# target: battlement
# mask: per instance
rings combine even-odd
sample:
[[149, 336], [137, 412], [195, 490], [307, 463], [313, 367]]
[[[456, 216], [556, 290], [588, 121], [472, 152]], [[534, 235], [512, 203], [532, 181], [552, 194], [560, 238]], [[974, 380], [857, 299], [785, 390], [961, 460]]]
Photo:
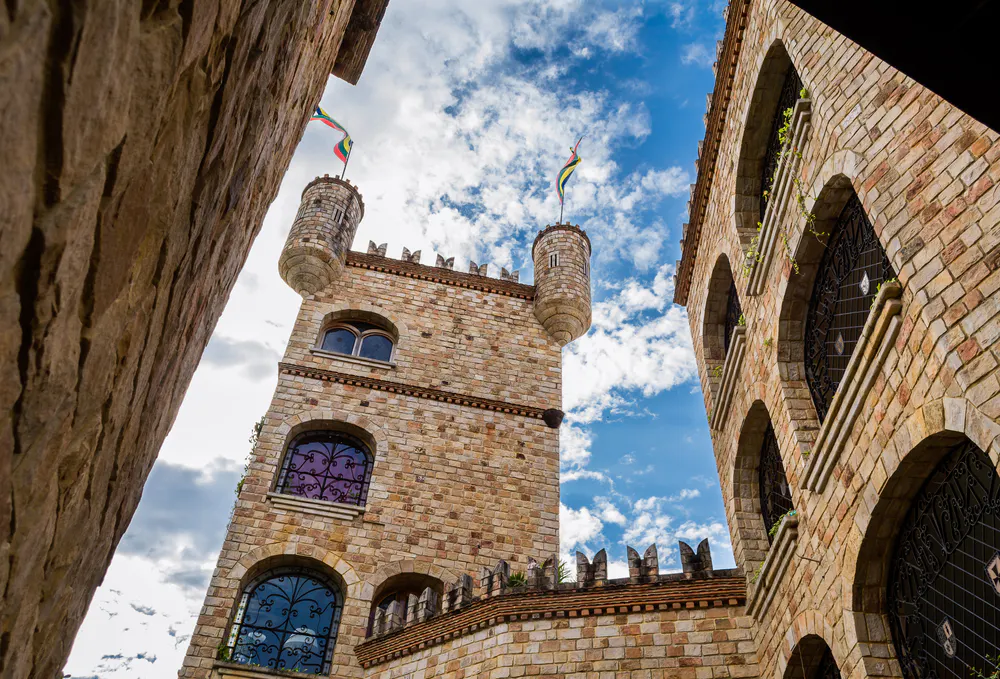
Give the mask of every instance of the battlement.
[[540, 563], [532, 558], [525, 572], [512, 574], [508, 563], [501, 559], [493, 569], [483, 569], [476, 583], [471, 575], [464, 574], [454, 583], [448, 585], [439, 605], [436, 593], [429, 586], [418, 596], [412, 594], [403, 614], [403, 602], [397, 601], [387, 610], [377, 610], [370, 638], [355, 648], [360, 664], [367, 667], [506, 621], [559, 617], [574, 617], [618, 613], [744, 605], [746, 597], [745, 581], [738, 569], [712, 570], [708, 539], [698, 545], [697, 558], [691, 558], [695, 551], [683, 541], [679, 544], [683, 571], [660, 575], [656, 545], [650, 545], [641, 558], [634, 548], [627, 547], [629, 577], [607, 579], [607, 556], [605, 550], [598, 552], [591, 562], [581, 551], [576, 554], [576, 582], [559, 582], [558, 556], [550, 556]]
[[[419, 265], [422, 252], [418, 250], [412, 252], [407, 248], [403, 246], [399, 262]], [[483, 277], [488, 277], [488, 263], [478, 264], [474, 261], [469, 260], [468, 275]], [[455, 257], [445, 259], [441, 254], [437, 254], [435, 263], [432, 267], [425, 265], [429, 268], [444, 269], [450, 271], [454, 271]], [[386, 256], [388, 243], [377, 245], [370, 240], [366, 254], [391, 259]], [[505, 268], [501, 267], [499, 280], [514, 283], [519, 283], [519, 269], [511, 272]]]

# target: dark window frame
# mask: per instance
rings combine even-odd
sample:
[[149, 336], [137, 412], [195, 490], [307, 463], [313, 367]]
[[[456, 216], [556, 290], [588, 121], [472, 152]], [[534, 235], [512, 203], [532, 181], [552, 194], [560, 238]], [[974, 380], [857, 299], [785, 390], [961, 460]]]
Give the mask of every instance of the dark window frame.
[[771, 194], [771, 185], [778, 163], [778, 156], [782, 149], [779, 136], [779, 132], [784, 124], [784, 111], [795, 106], [800, 97], [800, 93], [803, 88], [803, 83], [793, 64], [789, 63], [771, 120], [771, 127], [761, 166], [761, 172], [759, 208], [759, 221], [763, 223], [769, 198]]
[[761, 515], [769, 542], [773, 542], [772, 528], [781, 518], [794, 509], [790, 489], [773, 426], [769, 421], [761, 443], [758, 465], [758, 489]]
[[[365, 507], [373, 473], [375, 457], [371, 447], [357, 437], [342, 431], [322, 429], [302, 432], [291, 439], [286, 449], [275, 481], [274, 492], [292, 497]], [[313, 463], [317, 451], [299, 451], [299, 447], [310, 444], [333, 445], [326, 456], [328, 460], [324, 466], [327, 473], [316, 474], [304, 471], [300, 462], [298, 468], [293, 467], [298, 459]], [[357, 465], [354, 454], [345, 456], [342, 448], [338, 456], [338, 447], [343, 445], [362, 454], [365, 466], [359, 479], [357, 473], [348, 478], [333, 472], [335, 468], [353, 469]], [[356, 492], [349, 491], [346, 498], [332, 499], [323, 496], [329, 493], [336, 498], [336, 493], [345, 494], [340, 490], [333, 490], [333, 485], [346, 484], [349, 488], [356, 487]], [[319, 486], [319, 496], [305, 492], [294, 492], [296, 488], [306, 486], [311, 489], [313, 483], [307, 483], [310, 476]], [[294, 485], [296, 478], [304, 482], [298, 486]]]
[[[320, 335], [318, 349], [333, 354], [348, 356], [386, 363], [392, 363], [395, 357], [396, 349], [396, 342], [391, 333], [372, 324], [353, 320], [335, 322], [325, 326]], [[360, 355], [365, 340], [373, 336], [384, 337], [390, 344], [389, 359], [367, 358]], [[337, 351], [325, 346], [327, 335], [338, 330], [346, 330], [352, 333], [355, 338], [351, 353]], [[369, 326], [362, 329], [358, 325]]]
[[[277, 670], [288, 670], [319, 675], [330, 674], [345, 597], [341, 587], [334, 580], [315, 570], [296, 566], [279, 566], [268, 570], [252, 580], [242, 589], [237, 607], [233, 615], [225, 647], [228, 651], [228, 661], [252, 667], [259, 666]], [[305, 634], [301, 631], [305, 620], [296, 615], [301, 612], [312, 618], [329, 609], [329, 629], [309, 630], [313, 634]], [[277, 636], [278, 655], [261, 664], [258, 652], [268, 650], [275, 645], [268, 635]], [[251, 600], [268, 584], [278, 592], [261, 596], [262, 602], [256, 607], [256, 611], [251, 610]], [[265, 615], [274, 610], [283, 611], [285, 618], [276, 624]], [[290, 647], [290, 643], [319, 646], [316, 652], [303, 653], [300, 647]], [[267, 606], [274, 601], [270, 597], [280, 599], [284, 608]], [[282, 587], [271, 583], [285, 579], [290, 581]], [[327, 596], [321, 597], [308, 597], [319, 592]], [[301, 609], [296, 607], [296, 603], [308, 603]], [[263, 612], [249, 621], [247, 616]], [[306, 590], [310, 583], [314, 586], [312, 590]]]

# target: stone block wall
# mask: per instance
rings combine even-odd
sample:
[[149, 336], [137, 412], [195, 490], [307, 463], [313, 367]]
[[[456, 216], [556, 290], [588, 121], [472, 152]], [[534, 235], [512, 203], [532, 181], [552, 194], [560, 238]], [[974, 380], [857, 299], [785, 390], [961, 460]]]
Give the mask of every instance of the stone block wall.
[[[0, 14], [0, 144], [5, 168], [0, 183], [0, 367], [0, 409], [7, 414], [0, 425], [0, 586], [5, 598], [0, 620], [0, 668], [5, 677], [54, 676], [62, 666], [80, 621], [137, 504], [144, 481], [306, 123], [332, 70], [356, 82], [385, 7], [385, 0], [318, 0], [314, 2], [252, 2], [241, 0], [188, 0], [58, 3], [29, 0], [7, 4]], [[363, 26], [354, 21], [355, 9], [365, 11]]]
[[[704, 332], [706, 308], [712, 298], [712, 275], [723, 254], [731, 264], [746, 322], [746, 352], [726, 421], [711, 433], [737, 562], [751, 578], [768, 558], [767, 581], [750, 584], [761, 676], [782, 676], [800, 639], [823, 638], [844, 677], [901, 676], [884, 609], [885, 570], [901, 515], [927, 472], [928, 444], [965, 435], [1000, 465], [1000, 344], [1000, 145], [997, 134], [784, 0], [731, 2], [708, 118], [710, 132], [699, 158], [699, 177], [683, 246], [676, 299], [687, 306], [707, 410], [715, 406], [711, 361], [719, 359]], [[777, 46], [788, 54], [812, 100], [811, 127], [798, 170], [807, 205], [822, 221], [837, 213], [851, 189], [857, 194], [900, 280], [901, 324], [862, 403], [828, 483], [821, 488], [806, 489], [804, 475], [820, 426], [804, 376], [800, 340], [818, 248], [793, 202], [784, 217], [789, 249], [770, 266], [762, 294], [748, 295], [745, 263], [750, 242], [739, 213], [748, 181], [738, 175], [745, 134], [761, 123], [753, 107], [759, 79], [768, 73]], [[759, 509], [756, 458], [767, 418], [773, 423], [797, 515], [775, 542], [788, 556], [771, 555]], [[801, 271], [796, 273], [787, 255], [795, 256]]]
[[[181, 675], [185, 677], [207, 677], [218, 671], [217, 650], [228, 631], [235, 604], [250, 571], [269, 560], [289, 558], [325, 565], [340, 578], [346, 598], [333, 659], [334, 677], [363, 676], [353, 649], [365, 639], [375, 591], [392, 576], [403, 574], [429, 576], [442, 583], [455, 583], [462, 573], [476, 573], [506, 558], [524, 571], [529, 556], [544, 558], [558, 553], [558, 430], [545, 423], [542, 412], [561, 407], [560, 347], [532, 315], [532, 287], [351, 252], [342, 276], [324, 291], [304, 300], [281, 365], [279, 380]], [[288, 442], [298, 431], [330, 425], [350, 427], [372, 444], [375, 460], [365, 510], [350, 518], [325, 517], [276, 502], [271, 493]], [[315, 350], [328, 321], [348, 318], [383, 321], [397, 339], [392, 363], [368, 361]]]

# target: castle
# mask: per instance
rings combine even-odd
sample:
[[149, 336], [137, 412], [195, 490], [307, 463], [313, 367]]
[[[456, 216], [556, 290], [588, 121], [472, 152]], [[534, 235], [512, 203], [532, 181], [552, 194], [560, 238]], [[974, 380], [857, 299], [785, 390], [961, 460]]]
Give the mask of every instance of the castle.
[[349, 250], [365, 208], [357, 188], [339, 179], [320, 177], [308, 186], [278, 265], [283, 278], [304, 297], [272, 401], [180, 676], [201, 678], [298, 676], [446, 678], [519, 676], [840, 679], [993, 676], [1000, 639], [1000, 382], [997, 343], [1000, 333], [1000, 141], [994, 132], [784, 0], [733, 0], [727, 16], [676, 279], [675, 301], [687, 307], [737, 568], [714, 570], [708, 544], [681, 547], [682, 573], [660, 575], [656, 545], [628, 550], [629, 578], [608, 580], [606, 554], [577, 555], [575, 582], [562, 582], [557, 564], [560, 347], [584, 334], [590, 323], [589, 239], [578, 227], [560, 223], [541, 230], [533, 245], [534, 286], [504, 271], [498, 280], [474, 262], [464, 274], [440, 256], [432, 267], [407, 250], [398, 261], [373, 243], [366, 254]]
[[361, 195], [351, 183], [324, 175], [308, 185], [279, 261], [279, 273], [304, 298], [282, 362], [278, 381], [183, 668], [183, 677], [262, 677], [292, 671], [340, 677], [455, 676], [510, 676], [628, 668], [674, 668], [683, 676], [755, 676], [742, 579], [736, 571], [713, 571], [707, 541], [695, 551], [682, 545], [685, 573], [660, 576], [656, 545], [629, 551], [630, 578], [608, 580], [606, 554], [577, 555], [576, 582], [561, 583], [558, 562], [559, 466], [558, 432], [561, 421], [561, 347], [585, 333], [590, 325], [590, 242], [585, 232], [569, 223], [545, 227], [533, 243], [534, 285], [519, 284], [517, 272], [491, 279], [486, 266], [470, 262], [470, 273], [454, 271], [454, 260], [438, 256], [435, 266], [421, 264], [419, 251], [394, 260], [372, 242], [364, 254], [349, 249], [365, 210]]

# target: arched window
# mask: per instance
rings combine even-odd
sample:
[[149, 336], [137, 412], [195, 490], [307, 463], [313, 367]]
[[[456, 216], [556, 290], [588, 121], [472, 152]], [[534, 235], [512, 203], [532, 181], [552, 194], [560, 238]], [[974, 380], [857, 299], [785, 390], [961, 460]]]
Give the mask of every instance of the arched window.
[[732, 339], [733, 333], [740, 324], [740, 320], [743, 316], [735, 281], [731, 280], [728, 292], [725, 321], [724, 326], [724, 351], [728, 355], [729, 349]]
[[820, 659], [815, 675], [815, 679], [841, 679], [841, 674], [831, 651], [827, 646], [824, 652]]
[[373, 458], [367, 446], [355, 437], [337, 431], [309, 431], [295, 437], [289, 446], [283, 461], [275, 492], [325, 501], [364, 506], [366, 499], [372, 470]]
[[763, 437], [758, 468], [759, 488], [761, 512], [765, 527], [768, 532], [769, 541], [773, 541], [772, 528], [793, 508], [790, 489], [786, 476], [773, 426], [769, 422]]
[[316, 572], [296, 567], [283, 567], [269, 570], [250, 583], [243, 593], [233, 620], [227, 642], [228, 660], [235, 663], [314, 674], [329, 674], [343, 602], [340, 590], [334, 583]]
[[777, 104], [771, 119], [771, 127], [761, 169], [761, 180], [760, 185], [762, 189], [759, 204], [759, 220], [763, 223], [767, 205], [766, 191], [769, 196], [778, 162], [778, 157], [782, 147], [780, 136], [780, 131], [785, 123], [785, 111], [795, 106], [803, 86], [802, 82], [794, 66], [789, 64], [783, 80]]
[[387, 362], [391, 361], [393, 350], [393, 340], [389, 333], [383, 329], [370, 323], [355, 321], [349, 321], [338, 323], [325, 331], [320, 348], [326, 351]]
[[434, 605], [439, 604], [444, 585], [439, 579], [427, 575], [412, 573], [403, 573], [390, 578], [380, 586], [376, 591], [369, 617], [367, 635], [371, 636], [374, 632], [376, 614], [380, 610], [388, 614], [393, 603], [399, 601], [400, 622], [405, 621], [409, 612], [409, 596], [413, 595], [419, 598], [428, 587], [434, 592]]
[[896, 276], [858, 197], [852, 193], [836, 221], [818, 267], [807, 314], [804, 346], [806, 378], [820, 421], [825, 418], [869, 314], [880, 284]]
[[1000, 477], [989, 456], [968, 440], [951, 448], [929, 477], [911, 505], [900, 530], [890, 568], [887, 595], [890, 623], [899, 661], [906, 679], [966, 679], [970, 674], [991, 675], [997, 663], [989, 659], [1000, 656]]
[[810, 634], [802, 638], [795, 648], [787, 663], [783, 679], [841, 679], [841, 674], [831, 650], [824, 640], [819, 636]]

